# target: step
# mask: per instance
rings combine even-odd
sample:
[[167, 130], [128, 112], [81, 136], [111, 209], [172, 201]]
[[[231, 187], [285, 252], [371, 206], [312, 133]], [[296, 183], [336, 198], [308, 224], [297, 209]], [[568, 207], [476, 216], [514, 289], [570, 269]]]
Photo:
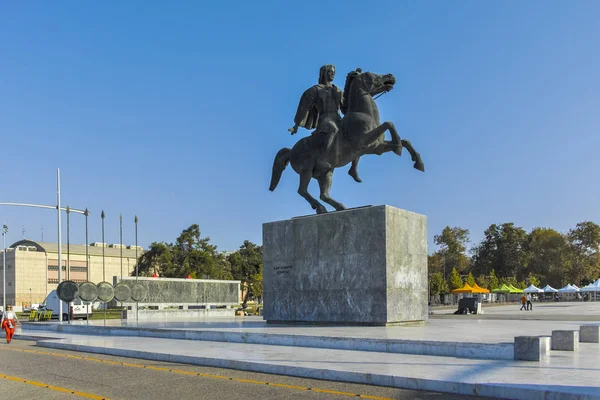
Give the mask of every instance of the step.
[[291, 346], [268, 345], [138, 337], [83, 336], [63, 333], [64, 339], [52, 339], [38, 340], [37, 345], [43, 347], [181, 363], [336, 381], [359, 383], [410, 389], [528, 400], [549, 398], [561, 400], [600, 400], [600, 382], [597, 378], [600, 374], [600, 348], [598, 344], [582, 344], [582, 351], [577, 354], [569, 352], [554, 352], [543, 364], [518, 361], [465, 359], [450, 357], [314, 348], [299, 348]]
[[297, 334], [267, 333], [263, 332], [220, 330], [151, 328], [122, 326], [110, 326], [46, 323], [48, 324], [23, 324], [23, 332], [44, 331], [88, 335], [127, 336], [220, 342], [317, 348], [406, 354], [429, 355], [447, 357], [485, 359], [512, 360], [514, 356], [514, 342], [506, 343], [454, 342], [434, 340], [418, 340], [340, 336]]

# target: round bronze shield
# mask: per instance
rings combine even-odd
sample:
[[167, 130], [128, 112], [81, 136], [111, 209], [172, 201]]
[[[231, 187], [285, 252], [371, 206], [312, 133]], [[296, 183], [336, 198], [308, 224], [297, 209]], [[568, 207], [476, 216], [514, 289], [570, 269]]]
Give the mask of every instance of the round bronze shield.
[[137, 283], [132, 286], [131, 291], [131, 299], [134, 301], [139, 302], [144, 300], [146, 296], [147, 292], [146, 288], [140, 284], [138, 283]]
[[98, 293], [97, 286], [93, 283], [88, 281], [81, 284], [80, 283], [79, 290], [79, 298], [84, 301], [92, 301], [96, 300]]
[[57, 288], [57, 294], [59, 298], [63, 301], [68, 303], [73, 301], [78, 295], [79, 289], [78, 284], [72, 281], [68, 280], [60, 283]]
[[98, 291], [98, 299], [104, 302], [108, 302], [112, 300], [114, 297], [114, 290], [112, 285], [108, 282], [101, 282], [97, 285]]
[[126, 284], [122, 282], [118, 283], [114, 286], [114, 297], [117, 301], [124, 302], [129, 301], [131, 298], [131, 291], [130, 287]]

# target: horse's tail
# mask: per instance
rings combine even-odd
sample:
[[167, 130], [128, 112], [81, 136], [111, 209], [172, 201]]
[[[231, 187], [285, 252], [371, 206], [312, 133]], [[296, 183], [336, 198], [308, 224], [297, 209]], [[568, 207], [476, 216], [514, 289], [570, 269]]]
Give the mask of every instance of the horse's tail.
[[274, 191], [278, 184], [280, 180], [282, 173], [288, 164], [290, 160], [291, 149], [287, 148], [282, 148], [277, 154], [274, 161], [272, 171], [272, 176], [270, 185], [269, 190]]

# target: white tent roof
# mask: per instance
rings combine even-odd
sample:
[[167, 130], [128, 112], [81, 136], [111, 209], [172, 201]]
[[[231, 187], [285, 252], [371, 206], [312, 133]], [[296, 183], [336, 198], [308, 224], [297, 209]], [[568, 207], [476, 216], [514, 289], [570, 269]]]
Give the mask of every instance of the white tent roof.
[[547, 293], [553, 293], [558, 291], [558, 290], [553, 288], [549, 285], [546, 285], [542, 290]]
[[578, 290], [580, 289], [576, 288], [570, 284], [568, 284], [568, 285], [558, 290], [558, 292], [565, 293], [574, 293], [580, 291]]
[[544, 290], [537, 288], [534, 284], [531, 285], [522, 291], [525, 293], [540, 293], [544, 292]]
[[588, 285], [580, 289], [580, 291], [593, 292], [600, 292], [600, 279], [595, 282]]

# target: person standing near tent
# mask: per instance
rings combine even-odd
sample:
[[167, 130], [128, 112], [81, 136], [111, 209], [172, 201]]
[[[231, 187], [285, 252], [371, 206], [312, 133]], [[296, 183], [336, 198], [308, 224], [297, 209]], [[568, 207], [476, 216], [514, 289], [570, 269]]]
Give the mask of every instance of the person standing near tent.
[[532, 310], [532, 298], [531, 294], [528, 293], [526, 297], [527, 305], [527, 310]]
[[2, 317], [0, 321], [0, 326], [5, 330], [7, 343], [11, 342], [18, 319], [15, 312], [12, 309], [12, 305], [7, 305], [7, 310], [3, 312]]
[[525, 295], [524, 295], [521, 297], [521, 301], [522, 305], [520, 309], [521, 310], [525, 309], [526, 311], [527, 309], [527, 302], [526, 304], [527, 299]]

